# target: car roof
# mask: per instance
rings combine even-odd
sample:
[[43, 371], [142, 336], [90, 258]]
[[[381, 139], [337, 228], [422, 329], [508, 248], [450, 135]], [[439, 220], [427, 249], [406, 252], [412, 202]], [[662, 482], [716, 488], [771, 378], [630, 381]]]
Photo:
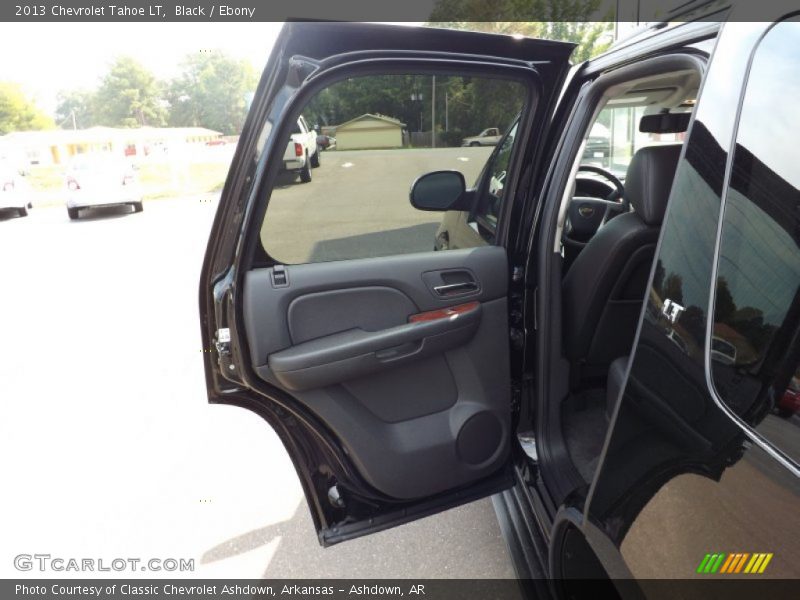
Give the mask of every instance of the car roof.
[[[649, 38], [663, 34], [673, 28], [693, 22], [723, 22], [726, 12], [732, 7], [732, 0], [665, 0], [665, 2], [658, 6], [658, 14], [650, 15], [649, 11], [643, 14], [637, 11], [636, 18], [642, 25], [625, 36], [614, 42], [606, 53], [610, 53], [621, 47], [637, 43]], [[665, 8], [663, 4], [673, 4], [672, 8]], [[648, 16], [659, 17], [651, 21], [648, 20]]]
[[717, 35], [723, 22], [722, 20], [694, 20], [696, 21], [664, 24], [658, 24], [647, 26], [646, 31], [639, 35], [621, 40], [605, 52], [577, 65], [573, 68], [581, 71], [584, 75], [601, 72], [606, 69], [637, 60], [644, 56], [654, 54], [672, 48], [693, 44], [708, 38], [712, 38]]

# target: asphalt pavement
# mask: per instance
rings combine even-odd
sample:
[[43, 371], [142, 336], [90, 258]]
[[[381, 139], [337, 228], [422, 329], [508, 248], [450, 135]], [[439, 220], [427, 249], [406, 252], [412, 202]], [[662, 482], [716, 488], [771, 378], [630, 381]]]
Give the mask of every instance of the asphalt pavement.
[[351, 258], [372, 257], [433, 250], [434, 236], [443, 213], [417, 210], [409, 202], [409, 192], [416, 178], [425, 173], [437, 170], [459, 170], [465, 177], [467, 185], [472, 187], [492, 150], [489, 146], [470, 148], [409, 149], [322, 152], [320, 168], [314, 169], [312, 182], [300, 184], [298, 176], [283, 175], [271, 197], [261, 237], [263, 245], [272, 256], [286, 263], [318, 262]]
[[[218, 201], [215, 194], [149, 201], [141, 214], [103, 213], [71, 223], [63, 207], [33, 208], [29, 217], [0, 220], [3, 334], [0, 358], [0, 473], [4, 486], [3, 510], [0, 515], [0, 577], [43, 576], [43, 572], [17, 572], [12, 561], [20, 553], [47, 553], [54, 557], [112, 559], [120, 557], [195, 559], [194, 572], [123, 572], [130, 576], [241, 577], [514, 577], [489, 498], [397, 528], [322, 550], [319, 546], [297, 476], [276, 435], [261, 419], [242, 409], [206, 404], [198, 317], [197, 282], [208, 233]], [[289, 194], [318, 194], [326, 179], [342, 168], [343, 154], [327, 153], [311, 184], [285, 184]], [[45, 576], [83, 577], [81, 572], [49, 572]], [[331, 239], [351, 234], [344, 225]], [[93, 572], [88, 576], [117, 576], [121, 573]], [[409, 175], [397, 172], [398, 181]]]

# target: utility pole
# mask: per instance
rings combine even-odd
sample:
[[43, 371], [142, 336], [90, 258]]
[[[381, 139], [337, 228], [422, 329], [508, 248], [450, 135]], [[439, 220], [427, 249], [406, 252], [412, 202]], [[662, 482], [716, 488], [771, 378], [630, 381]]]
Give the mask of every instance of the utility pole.
[[449, 130], [449, 117], [448, 96], [448, 92], [446, 89], [445, 94], [445, 131], [448, 132]]
[[411, 101], [419, 103], [418, 107], [419, 109], [419, 118], [417, 131], [422, 133], [423, 107], [423, 95], [418, 92], [413, 92], [410, 96]]
[[71, 113], [73, 128], [74, 131], [77, 130], [76, 121], [75, 110], [73, 109], [72, 108]]
[[434, 148], [436, 147], [435, 134], [435, 87], [436, 83], [435, 76], [434, 74], [432, 77], [432, 102], [431, 106], [432, 134], [432, 143], [431, 147]]

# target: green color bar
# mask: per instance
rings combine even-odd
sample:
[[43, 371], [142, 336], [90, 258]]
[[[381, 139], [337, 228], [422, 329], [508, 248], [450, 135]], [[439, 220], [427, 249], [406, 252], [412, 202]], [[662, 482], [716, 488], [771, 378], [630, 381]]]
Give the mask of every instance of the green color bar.
[[711, 573], [716, 573], [726, 555], [725, 553], [720, 553], [716, 561], [711, 569]]
[[707, 574], [710, 573], [711, 568], [715, 562], [718, 556], [718, 554], [714, 553], [716, 554], [712, 554], [710, 559], [708, 563], [707, 563], [703, 572]]
[[706, 554], [704, 558], [701, 562], [697, 569], [696, 573], [701, 573], [705, 572], [705, 568], [711, 557], [711, 555], [710, 554]]

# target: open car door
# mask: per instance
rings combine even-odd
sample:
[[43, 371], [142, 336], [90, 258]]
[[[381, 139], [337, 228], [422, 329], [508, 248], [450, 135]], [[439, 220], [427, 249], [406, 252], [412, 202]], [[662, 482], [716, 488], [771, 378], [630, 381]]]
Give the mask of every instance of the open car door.
[[[510, 462], [513, 433], [509, 363], [508, 286], [510, 275], [502, 224], [509, 212], [523, 174], [534, 168], [547, 121], [568, 68], [572, 44], [447, 30], [352, 23], [292, 22], [281, 31], [256, 93], [222, 193], [207, 250], [200, 281], [200, 311], [209, 402], [243, 406], [264, 417], [280, 436], [297, 470], [323, 546], [410, 521], [496, 492], [511, 485]], [[440, 155], [431, 150], [363, 150], [388, 144], [425, 145], [413, 130], [448, 128], [471, 93], [488, 99], [486, 122], [504, 100], [509, 85], [521, 91], [517, 123], [496, 148], [467, 148], [439, 133]], [[349, 212], [338, 204], [360, 194], [371, 198], [377, 214], [395, 192], [403, 197], [386, 214], [437, 221], [446, 210], [462, 211], [483, 240], [473, 248], [433, 252], [435, 222], [350, 237], [349, 246], [328, 237], [334, 226], [345, 230], [374, 207]], [[425, 89], [394, 94], [418, 104], [419, 123], [404, 123], [367, 105], [362, 116], [347, 115], [345, 100], [333, 107], [330, 90], [364, 91], [378, 97], [397, 79], [428, 82]], [[301, 112], [310, 124], [338, 110], [337, 150], [321, 156], [291, 138]], [[482, 167], [471, 189], [449, 171], [418, 180], [417, 188], [426, 205], [409, 205], [407, 192], [415, 178], [439, 165], [430, 156]], [[419, 248], [391, 236], [400, 231], [423, 232]], [[342, 200], [336, 197], [333, 176], [354, 181]], [[316, 241], [307, 254], [292, 254], [303, 235]], [[418, 165], [411, 176], [393, 180], [406, 164]], [[321, 214], [330, 215], [323, 225], [317, 225]], [[284, 181], [298, 174], [302, 183]], [[389, 164], [383, 175], [372, 170]]]

